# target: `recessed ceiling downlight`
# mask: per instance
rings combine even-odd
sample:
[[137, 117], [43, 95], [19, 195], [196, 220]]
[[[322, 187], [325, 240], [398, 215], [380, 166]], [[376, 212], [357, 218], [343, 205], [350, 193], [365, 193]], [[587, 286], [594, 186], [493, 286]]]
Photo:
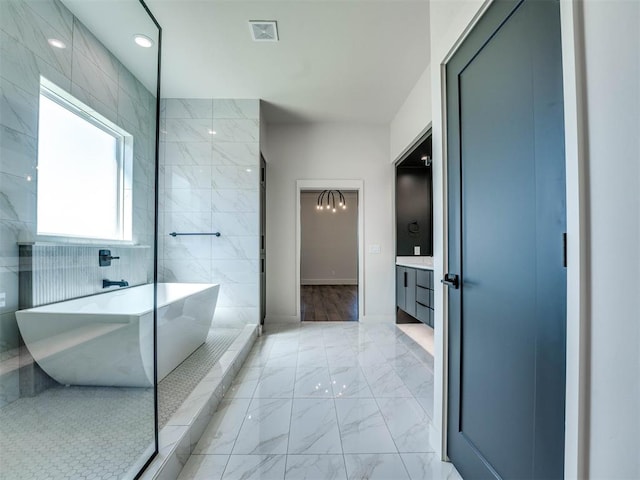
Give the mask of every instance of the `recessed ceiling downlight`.
[[50, 45], [56, 48], [60, 49], [64, 49], [66, 48], [66, 44], [60, 40], [55, 38], [51, 38], [47, 40]]
[[150, 48], [154, 45], [152, 39], [142, 34], [136, 34], [135, 36], [134, 34], [134, 39], [135, 43], [141, 47], [146, 48]]
[[249, 23], [252, 39], [257, 42], [278, 42], [279, 38], [277, 28], [277, 22], [274, 20], [250, 20]]

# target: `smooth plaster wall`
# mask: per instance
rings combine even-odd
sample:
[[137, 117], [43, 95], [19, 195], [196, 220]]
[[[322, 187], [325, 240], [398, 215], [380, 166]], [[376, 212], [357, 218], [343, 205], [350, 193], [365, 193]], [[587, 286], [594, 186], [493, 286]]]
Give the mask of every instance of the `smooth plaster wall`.
[[428, 65], [414, 86], [401, 107], [390, 123], [390, 161], [394, 162], [397, 160], [427, 132], [432, 119], [431, 88], [431, 66]]
[[[364, 304], [363, 321], [380, 321], [393, 322], [395, 318], [394, 231], [392, 186], [394, 177], [393, 167], [389, 162], [389, 132], [387, 127], [346, 124], [310, 124], [288, 125], [270, 124], [267, 142], [268, 161], [267, 172], [267, 323], [281, 321], [297, 321], [295, 292], [296, 288], [296, 179], [363, 179], [364, 191], [362, 197], [364, 216]], [[380, 254], [369, 253], [369, 245], [380, 245]]]
[[316, 207], [319, 192], [301, 192], [301, 285], [356, 285], [358, 280], [358, 257], [357, 192], [343, 192], [346, 201], [347, 209], [343, 209], [336, 204], [337, 212], [334, 213], [326, 210], [318, 211]]
[[640, 192], [640, 9], [638, 1], [612, 1], [588, 0], [583, 2], [584, 19], [586, 82], [586, 107], [589, 221], [590, 296], [591, 324], [589, 477], [595, 479], [640, 479]]

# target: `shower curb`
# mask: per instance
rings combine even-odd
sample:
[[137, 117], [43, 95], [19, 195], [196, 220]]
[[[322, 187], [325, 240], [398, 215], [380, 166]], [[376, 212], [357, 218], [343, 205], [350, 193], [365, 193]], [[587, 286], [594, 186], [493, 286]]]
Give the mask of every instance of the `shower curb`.
[[159, 431], [158, 454], [139, 478], [143, 480], [176, 480], [197, 444], [217, 408], [219, 403], [246, 359], [258, 335], [258, 325], [246, 325], [228, 349], [196, 387], [172, 416], [164, 427]]

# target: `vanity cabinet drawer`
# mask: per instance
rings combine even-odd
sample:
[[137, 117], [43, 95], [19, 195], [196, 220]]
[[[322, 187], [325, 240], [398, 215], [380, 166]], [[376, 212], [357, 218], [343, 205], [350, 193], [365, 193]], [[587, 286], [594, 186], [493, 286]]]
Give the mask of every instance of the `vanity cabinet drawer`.
[[417, 272], [417, 285], [425, 288], [429, 288], [433, 289], [433, 271], [429, 270], [425, 270], [419, 269]]
[[428, 307], [433, 307], [432, 302], [432, 291], [426, 288], [418, 286], [416, 288], [416, 301], [421, 304]]
[[416, 304], [416, 314], [417, 312], [416, 318], [422, 322], [430, 326], [433, 326], [433, 310], [425, 306], [420, 304]]

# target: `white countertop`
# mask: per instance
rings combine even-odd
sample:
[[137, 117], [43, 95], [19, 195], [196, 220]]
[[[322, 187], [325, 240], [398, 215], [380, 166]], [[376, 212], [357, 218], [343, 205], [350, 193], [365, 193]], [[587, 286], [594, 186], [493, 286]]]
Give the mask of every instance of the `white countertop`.
[[433, 270], [433, 257], [423, 256], [400, 256], [396, 258], [396, 265], [426, 270]]

